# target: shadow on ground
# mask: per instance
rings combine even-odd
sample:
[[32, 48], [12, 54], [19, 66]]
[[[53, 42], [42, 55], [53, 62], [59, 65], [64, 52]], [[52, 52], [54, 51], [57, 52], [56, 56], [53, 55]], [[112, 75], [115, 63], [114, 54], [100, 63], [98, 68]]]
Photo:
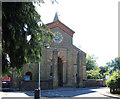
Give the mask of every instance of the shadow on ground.
[[[55, 98], [56, 97], [73, 97], [85, 94], [93, 93], [97, 91], [93, 91], [90, 89], [97, 89], [100, 87], [95, 88], [97, 87], [94, 88], [61, 88], [49, 90], [42, 90], [41, 93], [41, 97]], [[25, 92], [26, 95], [30, 96], [34, 96], [34, 91], [32, 92]]]

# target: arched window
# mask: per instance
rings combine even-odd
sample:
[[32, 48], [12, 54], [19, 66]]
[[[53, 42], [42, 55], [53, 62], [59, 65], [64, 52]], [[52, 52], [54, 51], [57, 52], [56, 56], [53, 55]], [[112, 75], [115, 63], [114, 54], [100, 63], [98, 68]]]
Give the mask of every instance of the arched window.
[[32, 80], [32, 73], [31, 72], [27, 72], [25, 75], [25, 81], [29, 81]]

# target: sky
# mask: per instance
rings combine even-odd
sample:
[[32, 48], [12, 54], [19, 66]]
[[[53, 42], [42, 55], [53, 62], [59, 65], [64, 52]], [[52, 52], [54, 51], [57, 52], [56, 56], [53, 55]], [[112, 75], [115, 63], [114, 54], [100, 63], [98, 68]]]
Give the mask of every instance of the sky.
[[54, 18], [56, 12], [58, 12], [59, 18], [59, 20], [74, 31], [75, 31], [75, 34], [73, 36], [73, 44], [82, 50], [87, 54], [91, 55], [95, 55], [98, 59], [97, 60], [98, 66], [105, 66], [107, 62], [109, 62], [115, 58], [116, 57], [118, 57], [118, 1], [120, 0], [73, 0], [57, 0], [58, 4], [56, 3], [53, 4], [49, 1], [51, 0], [44, 0], [45, 3], [43, 5], [42, 3], [40, 7], [37, 7], [38, 12], [41, 16], [41, 20], [46, 24], [52, 22]]

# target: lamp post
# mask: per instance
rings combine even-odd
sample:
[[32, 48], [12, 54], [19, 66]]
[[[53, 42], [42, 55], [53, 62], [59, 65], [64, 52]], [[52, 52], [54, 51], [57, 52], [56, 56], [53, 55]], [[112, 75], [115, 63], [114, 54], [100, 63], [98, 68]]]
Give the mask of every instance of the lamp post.
[[[40, 99], [41, 95], [41, 91], [40, 82], [40, 53], [39, 55], [39, 63], [38, 61], [39, 65], [39, 78], [38, 89], [35, 89], [34, 98], [35, 99]], [[49, 48], [49, 46], [45, 45], [45, 48]]]
[[38, 89], [35, 89], [34, 95], [34, 99], [40, 99], [41, 95], [41, 91], [40, 84], [40, 54], [39, 57], [39, 80]]

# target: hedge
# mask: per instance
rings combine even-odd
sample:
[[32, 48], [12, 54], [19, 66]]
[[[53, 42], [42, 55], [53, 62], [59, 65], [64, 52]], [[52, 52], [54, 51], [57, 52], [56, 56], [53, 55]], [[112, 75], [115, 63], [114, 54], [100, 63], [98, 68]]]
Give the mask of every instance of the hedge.
[[117, 72], [113, 73], [110, 78], [110, 80], [109, 78], [106, 82], [107, 87], [111, 88], [110, 89], [110, 92], [113, 93], [119, 93], [120, 95], [120, 74], [118, 70]]

